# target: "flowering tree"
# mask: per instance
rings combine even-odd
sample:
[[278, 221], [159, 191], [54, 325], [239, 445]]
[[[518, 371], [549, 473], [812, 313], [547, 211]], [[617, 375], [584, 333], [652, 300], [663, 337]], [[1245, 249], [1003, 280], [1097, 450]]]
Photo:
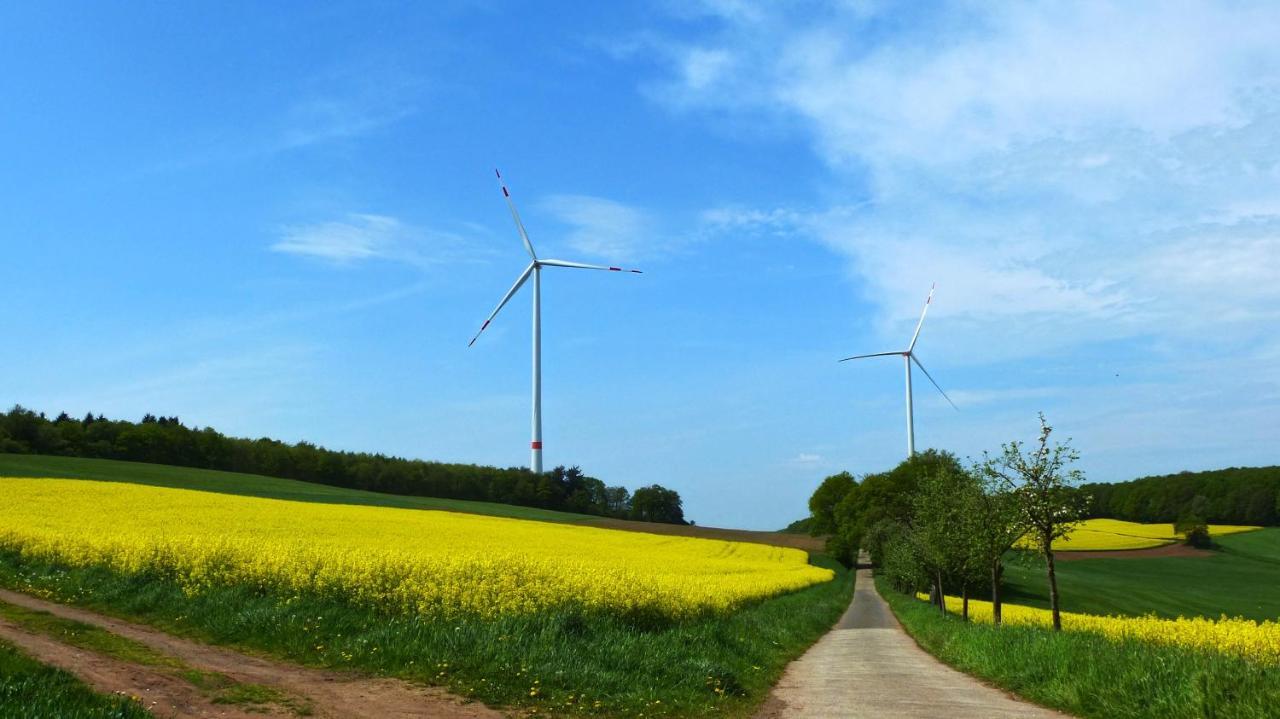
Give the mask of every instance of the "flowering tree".
[[1067, 468], [1080, 456], [1068, 443], [1050, 444], [1051, 427], [1041, 412], [1039, 416], [1041, 431], [1036, 445], [1025, 453], [1021, 443], [1016, 440], [1002, 446], [1002, 454], [997, 458], [986, 457], [980, 469], [984, 475], [1013, 494], [1029, 538], [1046, 563], [1054, 630], [1061, 630], [1060, 605], [1054, 563], [1053, 541], [1069, 534], [1085, 514], [1085, 498], [1075, 487], [1084, 479], [1081, 470]]
[[1002, 622], [1002, 605], [1001, 588], [1004, 556], [1027, 531], [1019, 496], [1016, 490], [999, 476], [988, 470], [989, 463], [976, 466], [972, 474], [980, 480], [965, 495], [965, 536], [969, 538], [974, 564], [990, 574], [993, 624], [998, 625]]

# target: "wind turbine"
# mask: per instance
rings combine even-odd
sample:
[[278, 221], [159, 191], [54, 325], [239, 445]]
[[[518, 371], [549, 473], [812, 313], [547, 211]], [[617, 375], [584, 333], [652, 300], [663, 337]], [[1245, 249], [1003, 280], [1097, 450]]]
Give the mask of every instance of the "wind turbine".
[[915, 452], [913, 413], [912, 382], [912, 361], [916, 364], [936, 388], [954, 409], [958, 409], [914, 354], [914, 348], [916, 344], [936, 286], [936, 282], [931, 288], [915, 331], [906, 350], [859, 355], [845, 358], [841, 362], [858, 359], [886, 356], [903, 356], [905, 368], [906, 402], [907, 442], [908, 458], [914, 456]]
[[537, 256], [506, 186], [499, 172], [495, 169], [499, 184], [523, 243], [531, 261], [485, 321], [468, 346], [472, 346], [498, 313], [529, 279], [533, 277], [532, 318], [532, 415], [531, 470], [535, 473], [542, 473], [542, 454], [543, 448], [541, 414], [541, 361], [540, 274], [543, 267], [557, 267], [641, 273], [638, 269], [624, 270], [618, 267], [597, 265], [551, 259], [541, 259]]

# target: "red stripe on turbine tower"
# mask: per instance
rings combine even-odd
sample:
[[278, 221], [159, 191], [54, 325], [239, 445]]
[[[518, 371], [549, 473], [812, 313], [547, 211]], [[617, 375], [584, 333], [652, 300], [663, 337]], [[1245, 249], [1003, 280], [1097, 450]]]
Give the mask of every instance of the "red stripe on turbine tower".
[[531, 448], [537, 450], [542, 450], [542, 442], [538, 441], [532, 441], [531, 444]]

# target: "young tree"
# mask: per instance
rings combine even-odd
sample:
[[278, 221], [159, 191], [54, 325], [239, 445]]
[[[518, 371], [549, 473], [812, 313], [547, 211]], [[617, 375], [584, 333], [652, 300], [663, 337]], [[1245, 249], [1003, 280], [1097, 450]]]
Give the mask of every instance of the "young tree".
[[1033, 544], [1046, 563], [1054, 631], [1061, 630], [1060, 603], [1057, 586], [1052, 542], [1067, 535], [1082, 518], [1086, 509], [1083, 495], [1075, 488], [1083, 478], [1081, 470], [1068, 468], [1080, 455], [1066, 443], [1050, 445], [1051, 428], [1041, 412], [1039, 418], [1041, 429], [1037, 444], [1025, 454], [1021, 443], [1016, 440], [1002, 446], [1002, 454], [994, 459], [987, 457], [982, 472], [1013, 492]]
[[993, 623], [998, 626], [1002, 620], [1001, 584], [1003, 573], [1003, 557], [1026, 532], [1027, 528], [1015, 490], [998, 473], [994, 472], [989, 461], [974, 467], [973, 474], [978, 480], [966, 498], [965, 513], [966, 534], [970, 542], [975, 563], [989, 571], [990, 576]]
[[957, 472], [945, 466], [939, 466], [923, 475], [919, 480], [913, 503], [913, 514], [911, 523], [912, 535], [918, 547], [918, 554], [928, 570], [934, 587], [938, 608], [946, 614], [944, 577], [961, 577], [964, 573], [970, 551], [968, 543], [963, 535], [966, 486], [972, 484], [972, 478], [963, 471]]

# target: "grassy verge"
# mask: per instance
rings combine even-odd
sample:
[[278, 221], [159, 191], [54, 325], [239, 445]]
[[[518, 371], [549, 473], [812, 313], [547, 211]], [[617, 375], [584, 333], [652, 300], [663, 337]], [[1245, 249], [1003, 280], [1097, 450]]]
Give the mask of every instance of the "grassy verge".
[[1280, 701], [1280, 669], [1221, 655], [1131, 641], [1113, 641], [1088, 633], [1056, 633], [1040, 628], [968, 624], [953, 616], [942, 617], [932, 606], [892, 590], [885, 582], [876, 584], [904, 627], [921, 646], [947, 664], [988, 681], [1032, 701], [1080, 716], [1104, 718], [1218, 719], [1222, 718], [1261, 719], [1274, 716]]
[[[1271, 528], [1213, 538], [1219, 550], [1206, 557], [1180, 557], [1107, 559], [1103, 558], [1057, 562], [1063, 611], [1140, 616], [1154, 612], [1161, 617], [1200, 616], [1216, 618], [1223, 614], [1262, 621], [1280, 616], [1280, 592], [1274, 591], [1280, 584], [1280, 528]], [[1013, 603], [1048, 608], [1047, 584], [1042, 560], [1009, 561], [1006, 572], [1006, 600]]]
[[48, 565], [22, 564], [13, 554], [0, 554], [0, 585], [148, 622], [165, 630], [210, 642], [257, 650], [303, 664], [398, 677], [438, 685], [494, 705], [526, 707], [539, 713], [621, 716], [741, 716], [749, 714], [767, 694], [787, 664], [832, 626], [849, 601], [854, 575], [821, 556], [814, 561], [837, 571], [836, 580], [752, 605], [728, 616], [664, 625], [638, 625], [613, 616], [575, 613], [483, 620], [444, 621], [410, 616], [391, 616], [329, 600], [266, 595], [243, 588], [220, 587], [189, 598], [175, 585], [155, 578], [122, 576], [99, 569], [67, 569]]
[[37, 662], [6, 643], [0, 641], [0, 719], [29, 719], [33, 717], [56, 717], [60, 719], [151, 719], [152, 715], [132, 699], [96, 693], [71, 674]]
[[272, 703], [285, 707], [300, 715], [308, 715], [312, 712], [306, 704], [270, 687], [238, 682], [221, 674], [193, 669], [176, 658], [158, 652], [145, 645], [96, 626], [9, 604], [0, 601], [0, 616], [34, 633], [43, 634], [65, 644], [112, 657], [122, 661], [170, 671], [200, 689], [216, 704], [232, 704], [250, 707], [263, 707]]

